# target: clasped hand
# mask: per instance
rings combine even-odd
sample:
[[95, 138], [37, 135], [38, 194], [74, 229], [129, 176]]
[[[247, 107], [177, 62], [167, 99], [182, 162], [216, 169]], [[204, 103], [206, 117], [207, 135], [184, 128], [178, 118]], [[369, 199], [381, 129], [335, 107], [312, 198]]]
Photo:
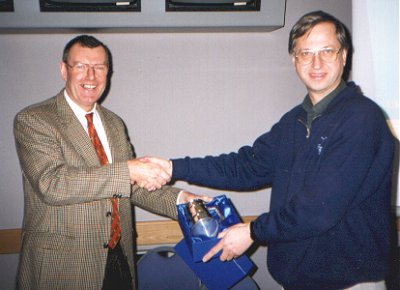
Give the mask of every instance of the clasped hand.
[[134, 159], [127, 161], [131, 182], [131, 184], [135, 184], [150, 191], [152, 191], [160, 188], [171, 180], [172, 172], [172, 166], [170, 161], [162, 159], [146, 157]]

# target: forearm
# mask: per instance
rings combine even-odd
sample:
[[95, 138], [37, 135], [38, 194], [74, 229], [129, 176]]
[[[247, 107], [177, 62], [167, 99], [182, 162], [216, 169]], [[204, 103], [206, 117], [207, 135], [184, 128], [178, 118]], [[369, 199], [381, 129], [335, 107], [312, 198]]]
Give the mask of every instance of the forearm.
[[260, 173], [253, 170], [250, 163], [239, 159], [243, 157], [235, 153], [231, 153], [214, 157], [208, 156], [204, 158], [195, 158], [171, 159], [173, 171], [172, 179], [177, 180], [184, 180], [191, 183], [199, 185], [222, 189], [243, 191], [259, 189], [267, 185], [270, 181], [267, 173], [265, 172]]
[[[17, 114], [14, 125], [14, 133], [17, 152], [24, 178], [41, 200], [48, 204], [55, 205], [65, 205], [86, 202], [110, 197], [114, 194], [125, 196], [130, 196], [130, 181], [127, 162], [116, 162], [101, 167], [97, 159], [86, 157], [91, 155], [85, 151], [91, 148], [78, 148], [72, 144], [61, 129], [61, 125], [54, 119], [50, 118], [44, 120], [43, 116], [28, 112]], [[120, 155], [129, 158], [131, 152], [127, 142], [125, 147], [120, 146], [123, 151]]]
[[35, 190], [36, 193], [40, 195], [42, 200], [46, 203], [53, 205], [64, 205], [75, 204], [93, 201], [112, 197], [115, 193], [124, 197], [129, 197], [131, 190], [129, 175], [126, 166], [125, 162], [120, 162], [101, 167], [74, 167], [66, 165], [56, 166], [50, 166], [43, 170], [37, 171], [28, 166], [23, 167], [24, 175]]
[[131, 201], [134, 205], [149, 211], [156, 214], [168, 217], [173, 219], [177, 219], [177, 211], [176, 207], [178, 195], [181, 189], [173, 187], [167, 186], [163, 186], [160, 190], [150, 191], [133, 184], [132, 189]]

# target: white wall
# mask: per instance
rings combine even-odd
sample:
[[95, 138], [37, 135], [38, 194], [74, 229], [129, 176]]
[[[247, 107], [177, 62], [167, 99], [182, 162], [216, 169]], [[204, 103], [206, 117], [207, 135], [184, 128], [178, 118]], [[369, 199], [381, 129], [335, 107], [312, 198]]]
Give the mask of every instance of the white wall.
[[[360, 84], [363, 89], [364, 93], [380, 105], [386, 113], [390, 124], [396, 137], [400, 138], [399, 97], [399, 0], [353, 0], [353, 40], [356, 51], [353, 61], [353, 78]], [[394, 194], [394, 204], [400, 207], [400, 184], [397, 184], [397, 198]], [[399, 168], [398, 159], [396, 167]]]
[[[302, 101], [306, 92], [294, 72], [287, 50], [288, 34], [293, 24], [306, 12], [322, 9], [335, 15], [351, 27], [351, 0], [287, 0], [286, 27], [270, 33], [121, 33], [115, 34], [97, 33], [93, 34], [108, 44], [113, 54], [115, 72], [113, 78], [111, 92], [104, 105], [118, 113], [126, 122], [132, 141], [139, 156], [146, 154], [165, 157], [200, 156], [237, 150], [240, 146], [253, 143], [254, 139], [266, 131], [287, 111]], [[0, 34], [0, 120], [2, 125], [0, 131], [0, 199], [0, 229], [21, 228], [23, 213], [23, 198], [20, 171], [15, 151], [12, 130], [13, 118], [18, 111], [29, 104], [43, 100], [55, 94], [64, 86], [57, 69], [63, 47], [76, 34]], [[257, 215], [269, 209], [269, 189], [248, 193], [228, 193], [241, 215]], [[254, 277], [262, 289], [275, 290], [281, 289], [267, 273], [265, 262], [265, 248], [261, 248], [252, 257], [258, 268]], [[2, 255], [0, 259], [0, 289], [12, 289], [17, 263], [17, 255]], [[200, 193], [218, 195], [225, 192], [190, 186], [180, 181], [179, 186]], [[143, 211], [137, 211], [137, 220], [161, 219]]]

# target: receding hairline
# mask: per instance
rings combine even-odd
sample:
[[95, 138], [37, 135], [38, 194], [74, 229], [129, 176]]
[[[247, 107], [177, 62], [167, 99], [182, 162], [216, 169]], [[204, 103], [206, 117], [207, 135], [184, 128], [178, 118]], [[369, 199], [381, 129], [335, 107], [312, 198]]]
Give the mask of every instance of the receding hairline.
[[109, 60], [108, 53], [106, 47], [103, 46], [105, 45], [98, 45], [93, 47], [85, 45], [79, 42], [76, 42], [69, 48], [66, 54], [66, 58], [68, 58], [68, 59], [64, 59], [64, 54], [63, 57], [63, 61], [68, 61], [71, 53], [71, 50], [77, 47], [93, 50], [101, 48], [103, 50], [105, 57], [105, 64], [109, 65]]

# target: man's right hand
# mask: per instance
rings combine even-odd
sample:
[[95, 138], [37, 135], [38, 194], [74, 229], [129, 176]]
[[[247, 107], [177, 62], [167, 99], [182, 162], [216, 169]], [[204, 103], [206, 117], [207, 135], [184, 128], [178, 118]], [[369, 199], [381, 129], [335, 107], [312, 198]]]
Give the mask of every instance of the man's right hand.
[[152, 157], [146, 156], [139, 159], [142, 160], [145, 162], [150, 162], [158, 165], [164, 169], [164, 170], [170, 177], [171, 179], [173, 169], [172, 165], [172, 161], [169, 160], [156, 157]]
[[147, 161], [143, 158], [133, 159], [127, 161], [131, 182], [131, 184], [135, 184], [150, 191], [154, 190], [159, 189], [168, 182], [170, 181], [171, 175], [161, 166], [156, 163], [151, 162]]

